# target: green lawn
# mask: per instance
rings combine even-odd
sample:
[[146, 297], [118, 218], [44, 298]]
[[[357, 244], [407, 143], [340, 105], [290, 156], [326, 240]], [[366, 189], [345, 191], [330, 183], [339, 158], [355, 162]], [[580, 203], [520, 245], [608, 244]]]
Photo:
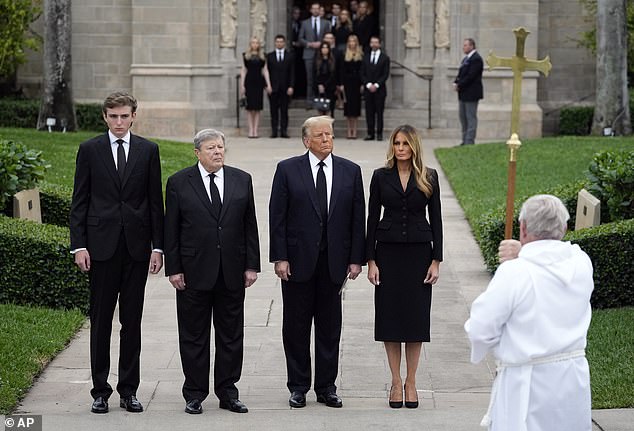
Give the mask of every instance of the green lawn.
[[[561, 137], [524, 141], [518, 153], [517, 170], [516, 197], [535, 194], [557, 185], [566, 184], [585, 177], [585, 172], [594, 154], [605, 149], [621, 149], [634, 151], [634, 138]], [[480, 215], [492, 208], [505, 204], [507, 186], [508, 148], [502, 143], [495, 143], [451, 148], [437, 148], [435, 153], [453, 189], [473, 228]]]
[[85, 318], [79, 311], [65, 311], [0, 304], [0, 352], [0, 414], [9, 414], [31, 385], [34, 377], [38, 375], [55, 355], [62, 350], [83, 323]]
[[[46, 173], [46, 182], [72, 187], [75, 168], [75, 159], [79, 144], [84, 141], [95, 136], [95, 132], [80, 132], [63, 134], [59, 132], [51, 133], [37, 131], [32, 129], [12, 128], [0, 128], [0, 139], [19, 141], [25, 144], [28, 148], [42, 151], [44, 159], [52, 166]], [[163, 183], [165, 184], [170, 175], [187, 166], [193, 165], [196, 160], [193, 151], [193, 144], [162, 140], [154, 140], [159, 144], [160, 150]]]
[[[634, 307], [608, 310], [595, 310], [589, 332], [587, 353], [591, 371], [593, 408], [634, 408], [634, 339], [631, 332], [634, 327]], [[546, 189], [585, 178], [585, 172], [594, 153], [606, 149], [620, 149], [634, 151], [634, 138], [561, 137], [532, 140], [523, 143], [518, 156], [516, 197], [540, 193]], [[508, 150], [504, 142], [453, 148], [438, 148], [435, 153], [473, 229], [477, 229], [478, 218], [490, 209], [505, 204], [507, 178]]]

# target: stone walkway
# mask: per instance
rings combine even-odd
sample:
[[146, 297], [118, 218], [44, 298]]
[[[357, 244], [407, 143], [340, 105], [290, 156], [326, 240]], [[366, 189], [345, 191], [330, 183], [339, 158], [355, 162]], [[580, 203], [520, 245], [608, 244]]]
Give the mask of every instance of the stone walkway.
[[[251, 172], [254, 179], [263, 269], [256, 284], [248, 289], [245, 307], [245, 353], [242, 379], [238, 385], [241, 399], [251, 410], [245, 416], [218, 409], [213, 393], [203, 404], [205, 414], [194, 416], [185, 414], [181, 390], [183, 380], [178, 349], [174, 290], [164, 276], [150, 276], [147, 287], [143, 322], [142, 381], [137, 395], [147, 410], [141, 414], [131, 414], [119, 408], [116, 394], [111, 398], [109, 415], [91, 415], [88, 323], [64, 352], [50, 364], [23, 401], [17, 413], [43, 414], [44, 430], [173, 430], [194, 428], [249, 430], [449, 430], [454, 431], [481, 430], [478, 424], [487, 407], [493, 368], [491, 361], [472, 366], [469, 361], [469, 345], [462, 327], [467, 318], [470, 304], [485, 287], [490, 279], [463, 213], [433, 155], [432, 146], [453, 146], [451, 141], [424, 142], [426, 163], [439, 170], [444, 223], [445, 253], [438, 284], [433, 288], [432, 343], [425, 343], [418, 374], [420, 408], [394, 410], [387, 407], [390, 376], [382, 344], [373, 341], [373, 288], [367, 280], [365, 270], [357, 280], [348, 284], [343, 303], [344, 317], [338, 390], [344, 401], [344, 409], [330, 409], [316, 402], [313, 392], [309, 393], [307, 408], [289, 409], [281, 331], [282, 302], [279, 283], [268, 260], [268, 199], [275, 166], [278, 160], [304, 152], [297, 132], [292, 140], [228, 138], [226, 162]], [[384, 162], [386, 143], [344, 140], [335, 140], [335, 153], [361, 164], [367, 192], [372, 171]], [[606, 423], [617, 423], [602, 430], [617, 431], [634, 422], [631, 409], [618, 412], [600, 412]], [[115, 387], [118, 344], [116, 333], [112, 345], [113, 363], [110, 382]], [[184, 144], [183, 152], [192, 151], [191, 146]], [[615, 416], [624, 420], [614, 422]]]

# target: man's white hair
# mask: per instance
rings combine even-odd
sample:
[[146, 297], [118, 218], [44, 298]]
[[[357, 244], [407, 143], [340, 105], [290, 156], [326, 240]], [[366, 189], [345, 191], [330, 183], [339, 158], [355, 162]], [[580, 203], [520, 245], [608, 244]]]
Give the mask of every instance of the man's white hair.
[[570, 217], [568, 212], [561, 200], [554, 196], [543, 194], [533, 196], [526, 200], [522, 206], [519, 217], [519, 221], [524, 221], [527, 233], [528, 233], [540, 239], [546, 239], [561, 240], [566, 233], [567, 223]]

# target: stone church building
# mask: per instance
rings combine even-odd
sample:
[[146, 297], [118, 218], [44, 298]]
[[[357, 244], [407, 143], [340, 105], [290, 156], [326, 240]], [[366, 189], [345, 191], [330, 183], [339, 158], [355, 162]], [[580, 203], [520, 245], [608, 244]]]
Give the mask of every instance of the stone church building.
[[[230, 131], [236, 124], [236, 79], [242, 63], [241, 53], [245, 50], [252, 35], [262, 36], [267, 52], [272, 49], [274, 36], [279, 33], [290, 35], [290, 12], [295, 4], [306, 10], [311, 1], [273, 0], [84, 0], [72, 2], [72, 58], [74, 99], [83, 102], [101, 102], [109, 92], [122, 89], [132, 92], [140, 101], [139, 116], [135, 129], [138, 133], [156, 137], [189, 137], [203, 127], [215, 127]], [[581, 33], [591, 26], [579, 0], [375, 0], [370, 2], [379, 20], [384, 51], [392, 58], [386, 113], [386, 130], [406, 120], [432, 136], [459, 137], [457, 96], [451, 86], [462, 57], [462, 40], [473, 37], [483, 58], [492, 50], [498, 56], [512, 56], [516, 50], [512, 28], [523, 26], [531, 32], [526, 43], [525, 56], [539, 60], [549, 54], [553, 66], [549, 78], [543, 78], [536, 72], [524, 73], [520, 138], [536, 137], [557, 131], [558, 108], [567, 105], [593, 101], [595, 69], [593, 55], [576, 45]], [[502, 69], [489, 71], [485, 69], [483, 80], [485, 95], [479, 106], [478, 139], [508, 137], [512, 88], [512, 71]], [[41, 82], [41, 53], [36, 53], [28, 64], [19, 71], [21, 85], [35, 87]], [[296, 114], [304, 118], [309, 112], [297, 109]], [[360, 121], [360, 135], [365, 130]], [[327, 8], [332, 1], [323, 1]], [[265, 115], [269, 106], [265, 100]], [[261, 127], [268, 128], [264, 120]]]

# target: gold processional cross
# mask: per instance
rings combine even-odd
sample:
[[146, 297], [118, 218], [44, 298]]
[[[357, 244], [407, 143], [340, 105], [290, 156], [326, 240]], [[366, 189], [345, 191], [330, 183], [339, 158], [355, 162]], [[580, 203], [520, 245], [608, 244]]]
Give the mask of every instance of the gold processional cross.
[[489, 70], [501, 67], [507, 67], [512, 69], [513, 73], [513, 86], [512, 105], [510, 139], [506, 142], [510, 150], [510, 155], [508, 171], [508, 182], [506, 206], [505, 239], [512, 238], [516, 168], [517, 152], [521, 144], [519, 137], [519, 128], [521, 97], [522, 75], [524, 71], [538, 71], [547, 76], [552, 67], [548, 56], [542, 60], [533, 60], [527, 59], [524, 55], [525, 40], [530, 33], [523, 26], [513, 30], [516, 37], [516, 55], [510, 58], [497, 57], [491, 51], [486, 60]]

